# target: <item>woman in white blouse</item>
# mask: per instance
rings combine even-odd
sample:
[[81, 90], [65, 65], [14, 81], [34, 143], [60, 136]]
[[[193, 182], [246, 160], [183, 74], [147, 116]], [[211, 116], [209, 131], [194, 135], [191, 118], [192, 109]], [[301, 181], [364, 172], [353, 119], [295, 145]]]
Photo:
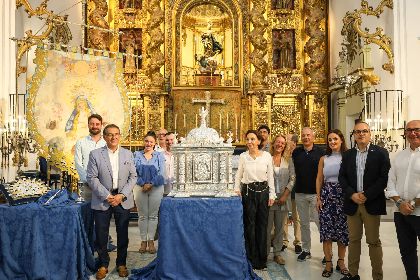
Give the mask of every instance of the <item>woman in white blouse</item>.
[[[285, 153], [286, 149], [286, 138], [282, 135], [278, 135], [274, 139], [271, 145], [271, 149], [274, 172], [274, 182], [276, 195], [276, 199], [274, 203], [270, 208], [269, 212], [267, 234], [271, 238], [271, 231], [274, 223], [273, 253], [276, 264], [284, 265], [285, 261], [280, 254], [282, 247], [282, 237], [284, 221], [288, 213], [288, 208], [286, 204], [289, 195], [294, 187], [295, 181], [295, 172], [294, 165], [289, 153]], [[271, 242], [270, 238], [268, 238], [267, 243], [267, 252], [269, 253]]]
[[248, 150], [240, 155], [238, 170], [236, 174], [235, 187], [236, 192], [242, 196], [245, 244], [247, 255], [254, 269], [265, 269], [267, 260], [267, 230], [269, 206], [273, 205], [276, 196], [274, 187], [273, 168], [271, 155], [267, 152], [260, 150], [262, 140], [260, 135], [254, 130], [248, 130], [246, 134], [246, 141]]

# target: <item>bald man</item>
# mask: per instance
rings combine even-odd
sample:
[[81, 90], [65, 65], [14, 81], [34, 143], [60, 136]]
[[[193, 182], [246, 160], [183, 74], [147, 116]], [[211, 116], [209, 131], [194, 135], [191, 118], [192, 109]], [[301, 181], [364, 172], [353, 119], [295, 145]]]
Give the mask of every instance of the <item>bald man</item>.
[[397, 210], [394, 214], [394, 220], [401, 257], [405, 268], [407, 279], [410, 280], [419, 279], [418, 266], [417, 243], [417, 239], [420, 239], [420, 120], [413, 120], [408, 122], [405, 128], [405, 136], [410, 146], [397, 154], [392, 162], [388, 177], [387, 196], [392, 199], [395, 203]]
[[314, 145], [315, 136], [313, 130], [308, 127], [304, 127], [301, 132], [301, 138], [303, 146], [295, 149], [292, 154], [296, 174], [295, 197], [296, 205], [300, 219], [302, 246], [302, 250], [297, 259], [299, 261], [304, 261], [307, 259], [311, 258], [311, 242], [310, 221], [313, 220], [319, 228], [319, 222], [318, 213], [316, 209], [316, 181], [319, 159], [325, 154], [324, 150]]

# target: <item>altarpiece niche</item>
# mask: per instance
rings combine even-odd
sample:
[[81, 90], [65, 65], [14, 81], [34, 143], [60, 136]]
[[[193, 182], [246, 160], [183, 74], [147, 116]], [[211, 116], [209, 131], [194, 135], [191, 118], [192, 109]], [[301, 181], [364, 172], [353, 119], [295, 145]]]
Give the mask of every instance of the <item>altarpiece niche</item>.
[[281, 9], [286, 9], [293, 10], [294, 8], [294, 0], [271, 0], [271, 8], [272, 10]]
[[119, 9], [141, 9], [142, 7], [142, 1], [140, 0], [119, 0]]
[[121, 34], [119, 40], [119, 45], [120, 51], [125, 53], [123, 60], [124, 64], [124, 73], [136, 73], [138, 69], [142, 69], [142, 61], [141, 57], [142, 51], [142, 29], [138, 28], [133, 28], [129, 29], [120, 29]]
[[295, 38], [295, 33], [293, 29], [272, 29], [272, 43], [273, 45], [272, 52], [273, 69], [275, 70], [287, 68], [286, 69], [296, 69], [296, 61]]

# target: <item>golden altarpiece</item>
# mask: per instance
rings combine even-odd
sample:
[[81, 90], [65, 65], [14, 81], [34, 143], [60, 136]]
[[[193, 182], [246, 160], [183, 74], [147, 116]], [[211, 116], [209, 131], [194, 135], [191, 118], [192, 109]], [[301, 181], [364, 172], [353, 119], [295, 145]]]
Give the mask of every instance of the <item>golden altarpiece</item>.
[[199, 125], [198, 114], [200, 107], [204, 106], [210, 111], [209, 126], [217, 130], [225, 139], [228, 133], [232, 133], [235, 144], [243, 143], [243, 135], [246, 130], [264, 124], [270, 125], [273, 134], [297, 132], [304, 126], [314, 127], [316, 134], [316, 142], [323, 144], [327, 127], [328, 104], [327, 99], [328, 79], [327, 0], [160, 0], [88, 0], [87, 11], [87, 25], [116, 30], [113, 34], [97, 29], [87, 29], [87, 43], [89, 48], [117, 51], [127, 54], [124, 59], [124, 76], [128, 91], [131, 109], [131, 132], [126, 141], [133, 145], [141, 145], [144, 133], [149, 130], [156, 130], [162, 127], [177, 132], [180, 137]]

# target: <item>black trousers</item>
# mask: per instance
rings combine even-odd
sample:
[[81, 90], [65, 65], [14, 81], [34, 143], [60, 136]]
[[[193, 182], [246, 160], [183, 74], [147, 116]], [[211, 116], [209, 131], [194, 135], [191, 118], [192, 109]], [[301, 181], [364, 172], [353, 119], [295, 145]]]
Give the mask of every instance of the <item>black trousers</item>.
[[261, 269], [266, 268], [267, 258], [267, 230], [269, 209], [268, 204], [269, 195], [268, 188], [262, 192], [255, 192], [244, 187], [243, 186], [241, 194], [242, 196], [244, 228], [245, 244], [247, 256], [251, 263], [254, 269]]
[[407, 280], [419, 280], [418, 269], [417, 244], [417, 239], [420, 239], [420, 217], [412, 215], [405, 216], [398, 212], [394, 212], [394, 221], [395, 223], [400, 252], [405, 269], [406, 270]]
[[129, 214], [129, 209], [125, 209], [120, 205], [115, 207], [111, 207], [104, 211], [98, 210], [94, 210], [95, 228], [96, 237], [95, 244], [97, 249], [99, 260], [99, 267], [108, 267], [110, 258], [107, 247], [108, 241], [110, 222], [113, 213], [114, 214], [117, 236], [117, 253], [116, 266], [126, 265], [127, 251], [129, 241], [128, 236]]

